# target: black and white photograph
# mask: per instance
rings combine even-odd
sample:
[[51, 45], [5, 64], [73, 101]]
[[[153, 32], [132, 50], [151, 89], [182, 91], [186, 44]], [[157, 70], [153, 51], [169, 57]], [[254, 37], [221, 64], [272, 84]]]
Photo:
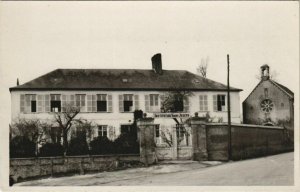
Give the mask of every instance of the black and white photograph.
[[0, 134], [1, 148], [1, 191], [41, 191], [46, 190], [89, 191], [204, 191], [256, 191], [268, 190], [277, 191], [297, 191], [299, 175], [299, 1], [93, 1], [26, 1], [1, 1], [0, 6], [0, 34], [1, 130]]

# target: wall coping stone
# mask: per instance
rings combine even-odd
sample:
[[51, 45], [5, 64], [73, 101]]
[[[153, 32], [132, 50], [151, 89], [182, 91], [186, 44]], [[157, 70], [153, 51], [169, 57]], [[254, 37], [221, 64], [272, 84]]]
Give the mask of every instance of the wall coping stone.
[[[278, 129], [282, 130], [284, 129], [283, 127], [275, 126], [265, 126], [261, 125], [247, 124], [239, 124], [233, 123], [232, 122], [231, 127], [237, 128], [236, 127], [240, 128], [238, 127], [243, 128], [254, 128], [269, 129]], [[208, 127], [208, 129], [210, 125], [215, 126], [228, 126], [228, 124], [226, 123], [207, 123]]]

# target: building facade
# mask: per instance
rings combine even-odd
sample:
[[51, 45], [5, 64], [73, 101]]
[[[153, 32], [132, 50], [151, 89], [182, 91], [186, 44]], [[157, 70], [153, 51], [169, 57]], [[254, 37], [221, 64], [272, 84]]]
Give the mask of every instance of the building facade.
[[271, 125], [278, 125], [283, 126], [290, 130], [294, 130], [294, 94], [291, 90], [275, 81], [270, 79], [269, 70], [270, 66], [264, 64], [261, 68], [261, 80], [248, 97], [244, 100], [243, 105], [243, 119], [244, 123], [250, 124]]
[[[128, 131], [133, 121], [133, 112], [136, 110], [142, 110], [149, 117], [153, 117], [156, 115], [155, 123], [159, 129], [165, 125], [176, 124], [172, 118], [161, 118], [158, 114], [177, 113], [186, 115], [181, 119], [186, 119], [197, 111], [200, 116], [210, 116], [212, 121], [227, 122], [227, 97], [226, 86], [222, 84], [199, 76], [184, 70], [162, 70], [161, 54], [157, 54], [152, 57], [152, 69], [148, 70], [130, 69], [58, 69], [37, 78], [24, 84], [10, 88], [11, 95], [12, 121], [20, 118], [31, 119], [38, 119], [52, 123], [54, 128], [58, 126], [54, 119], [54, 112], [64, 112], [67, 106], [75, 106], [80, 108], [80, 113], [75, 117], [93, 122], [94, 129], [93, 132], [94, 137], [101, 136], [106, 136], [113, 140], [123, 132]], [[240, 123], [240, 104], [239, 93], [242, 89], [231, 88], [231, 112], [232, 122]], [[188, 96], [176, 100], [177, 104], [170, 110], [166, 111], [163, 107], [167, 95], [178, 90], [188, 92]]]

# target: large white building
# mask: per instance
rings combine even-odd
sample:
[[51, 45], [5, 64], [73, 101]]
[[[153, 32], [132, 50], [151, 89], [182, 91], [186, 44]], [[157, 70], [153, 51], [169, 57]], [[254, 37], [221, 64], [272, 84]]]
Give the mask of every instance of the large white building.
[[[184, 90], [192, 93], [189, 97], [179, 102], [173, 113], [187, 113], [192, 116], [196, 111], [201, 116], [205, 116], [208, 112], [213, 121], [227, 121], [227, 86], [184, 70], [162, 70], [161, 54], [157, 54], [152, 57], [152, 69], [147, 70], [135, 69], [58, 69], [48, 73], [24, 84], [10, 88], [11, 95], [12, 121], [18, 118], [36, 118], [53, 123], [53, 127], [58, 126], [55, 124], [53, 112], [62, 111], [67, 104], [78, 106], [81, 110], [77, 117], [78, 118], [86, 119], [93, 122], [95, 126], [95, 136], [101, 135], [106, 135], [111, 138], [119, 135], [122, 131], [126, 131], [133, 121], [133, 111], [139, 109], [146, 113], [148, 117], [152, 117], [156, 113], [166, 112], [161, 110], [164, 96], [167, 92], [177, 90]], [[242, 89], [231, 88], [231, 114], [232, 122], [240, 123], [240, 102], [239, 93]], [[163, 118], [155, 118], [155, 123], [159, 125], [168, 124], [175, 124], [174, 120]]]

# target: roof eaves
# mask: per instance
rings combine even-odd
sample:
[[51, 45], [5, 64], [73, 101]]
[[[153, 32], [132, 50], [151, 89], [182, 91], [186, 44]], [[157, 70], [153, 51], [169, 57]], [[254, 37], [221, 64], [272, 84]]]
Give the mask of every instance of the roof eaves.
[[285, 93], [291, 98], [294, 98], [294, 96], [286, 91], [286, 90], [281, 87], [280, 84], [270, 79], [270, 83], [271, 82], [277, 87]]
[[[27, 88], [15, 87], [11, 87], [13, 88], [9, 88], [9, 91], [44, 91], [59, 90], [63, 91], [66, 90], [66, 91], [73, 90], [104, 90], [108, 91], [125, 90], [131, 91], [133, 90], [152, 91], [170, 91], [175, 90], [175, 89], [169, 88]], [[227, 89], [200, 89], [194, 88], [196, 89], [176, 89], [177, 90], [197, 91], [227, 91]], [[229, 91], [234, 92], [239, 92], [243, 90], [241, 89], [232, 89]]]

